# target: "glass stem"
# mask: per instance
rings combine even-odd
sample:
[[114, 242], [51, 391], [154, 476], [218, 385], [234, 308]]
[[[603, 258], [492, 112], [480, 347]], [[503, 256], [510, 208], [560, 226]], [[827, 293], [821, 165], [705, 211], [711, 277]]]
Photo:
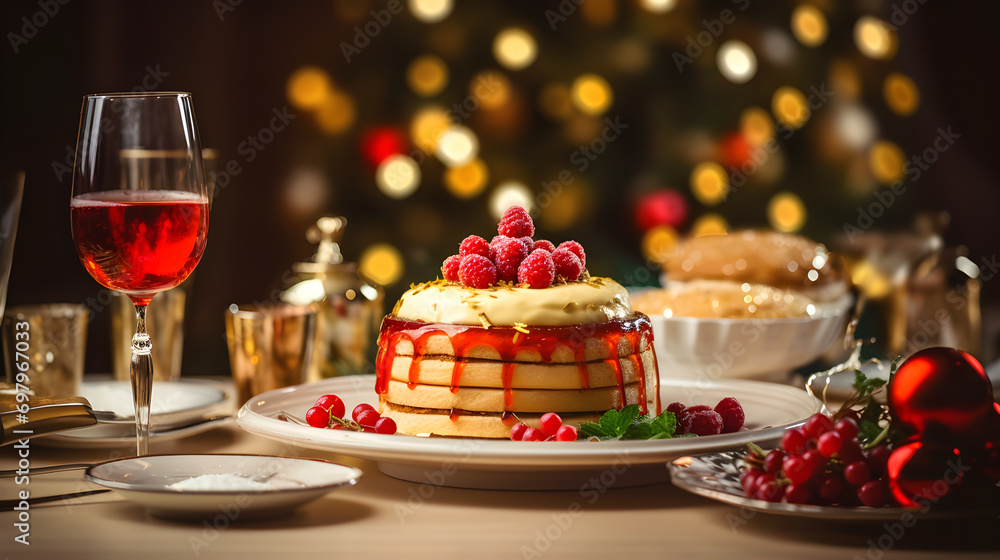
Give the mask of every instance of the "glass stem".
[[132, 340], [132, 356], [130, 368], [130, 374], [134, 403], [136, 426], [137, 456], [143, 456], [148, 454], [149, 427], [149, 416], [153, 377], [153, 368], [151, 356], [152, 341], [146, 331], [145, 319], [147, 305], [136, 304], [137, 328]]

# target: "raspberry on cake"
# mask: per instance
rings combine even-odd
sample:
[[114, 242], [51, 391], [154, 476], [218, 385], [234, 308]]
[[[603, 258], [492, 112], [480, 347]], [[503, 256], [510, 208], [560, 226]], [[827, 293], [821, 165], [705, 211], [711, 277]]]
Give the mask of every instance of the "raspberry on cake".
[[576, 242], [562, 243], [557, 250], [552, 243], [529, 244], [535, 250], [527, 252], [522, 239], [535, 232], [530, 217], [522, 208], [507, 210], [498, 228], [499, 236], [490, 243], [490, 258], [474, 252], [462, 256], [455, 279], [455, 255], [442, 266], [445, 279], [416, 285], [406, 292], [383, 322], [379, 338], [376, 385], [382, 416], [394, 419], [400, 433], [509, 439], [511, 428], [519, 422], [538, 429], [544, 413], [556, 412], [569, 427], [596, 420], [606, 411], [637, 403], [643, 412], [660, 413], [658, 374], [652, 344], [652, 329], [648, 317], [633, 310], [624, 288], [609, 278], [591, 277], [585, 269], [583, 248]]

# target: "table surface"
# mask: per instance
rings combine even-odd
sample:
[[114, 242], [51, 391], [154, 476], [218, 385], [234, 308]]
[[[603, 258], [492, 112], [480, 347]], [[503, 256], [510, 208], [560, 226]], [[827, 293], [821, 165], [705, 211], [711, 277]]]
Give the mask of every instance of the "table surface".
[[[240, 453], [314, 457], [356, 466], [366, 473], [356, 486], [338, 490], [299, 508], [293, 516], [270, 520], [223, 523], [166, 521], [149, 516], [142, 507], [109, 493], [30, 507], [30, 546], [14, 543], [16, 511], [0, 511], [0, 554], [4, 559], [39, 558], [269, 558], [282, 551], [293, 554], [322, 553], [324, 558], [484, 558], [651, 558], [676, 557], [889, 559], [894, 558], [996, 558], [1000, 545], [1000, 519], [992, 517], [958, 520], [918, 519], [908, 527], [892, 522], [835, 522], [756, 513], [695, 496], [666, 483], [610, 490], [598, 495], [573, 491], [490, 491], [436, 487], [397, 480], [380, 473], [375, 463], [335, 454], [305, 450], [243, 432], [234, 422], [182, 440], [154, 442], [151, 454]], [[134, 454], [134, 446], [117, 449], [61, 449], [31, 440], [30, 467], [79, 462], [97, 462]], [[98, 487], [82, 480], [82, 471], [31, 475], [30, 489], [32, 497]], [[9, 445], [0, 449], [0, 470], [17, 467], [17, 451]], [[13, 498], [19, 488], [12, 478], [0, 478], [0, 499]]]

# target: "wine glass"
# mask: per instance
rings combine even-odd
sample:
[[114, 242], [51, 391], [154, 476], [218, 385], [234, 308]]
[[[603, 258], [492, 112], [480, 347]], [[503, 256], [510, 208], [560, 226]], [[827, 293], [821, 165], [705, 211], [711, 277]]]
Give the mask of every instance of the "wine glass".
[[183, 282], [199, 262], [206, 245], [209, 199], [191, 94], [178, 92], [90, 94], [84, 97], [76, 155], [70, 213], [72, 233], [80, 260], [89, 273], [104, 287], [129, 295], [136, 309], [137, 325], [132, 341], [130, 372], [136, 420], [137, 454], [148, 454], [149, 413], [153, 376], [150, 339], [145, 326], [146, 307], [157, 293], [174, 287]]

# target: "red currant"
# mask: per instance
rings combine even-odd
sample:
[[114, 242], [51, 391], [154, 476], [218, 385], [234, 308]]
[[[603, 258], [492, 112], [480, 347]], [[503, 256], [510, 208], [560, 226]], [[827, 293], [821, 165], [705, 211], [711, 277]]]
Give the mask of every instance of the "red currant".
[[829, 431], [821, 435], [818, 440], [817, 449], [824, 457], [830, 457], [839, 452], [843, 444], [843, 440], [840, 434], [835, 431]]
[[514, 441], [519, 441], [523, 440], [523, 438], [528, 427], [528, 426], [522, 423], [517, 423], [511, 428], [510, 439]]
[[820, 484], [819, 495], [824, 499], [831, 502], [838, 502], [844, 488], [843, 482], [841, 478], [832, 474], [823, 478]]
[[859, 442], [855, 439], [845, 439], [838, 454], [840, 459], [845, 465], [860, 461], [864, 461], [865, 457]]
[[322, 396], [316, 401], [315, 405], [329, 411], [330, 415], [335, 416], [339, 418], [343, 418], [345, 413], [345, 406], [342, 400], [336, 395], [327, 394]]
[[787, 454], [798, 454], [802, 452], [806, 444], [806, 436], [804, 432], [798, 428], [790, 429], [785, 432], [782, 439], [782, 447]]
[[783, 462], [783, 471], [786, 477], [794, 484], [804, 484], [811, 476], [813, 471], [808, 463], [800, 456], [791, 455], [785, 458]]
[[785, 453], [780, 449], [773, 449], [767, 455], [764, 462], [764, 471], [773, 475], [777, 475], [780, 471], [782, 467], [782, 463], [785, 458]]
[[523, 435], [522, 441], [543, 441], [545, 437], [544, 433], [540, 430], [536, 428], [528, 427]]
[[571, 425], [561, 425], [555, 435], [555, 440], [564, 442], [569, 441], [576, 441], [578, 435], [577, 428]]
[[555, 436], [558, 430], [563, 424], [562, 420], [558, 414], [549, 412], [543, 415], [540, 420], [541, 429], [546, 437], [550, 437]]
[[835, 431], [840, 434], [845, 442], [855, 438], [858, 434], [858, 423], [853, 418], [845, 417], [837, 422], [834, 427]]
[[867, 463], [863, 461], [857, 461], [846, 465], [844, 472], [844, 477], [847, 482], [853, 486], [860, 487], [871, 480], [871, 474], [870, 469]]
[[375, 432], [381, 434], [391, 435], [396, 433], [397, 429], [395, 421], [391, 418], [384, 417], [377, 420], [374, 424]]
[[834, 427], [832, 420], [822, 413], [816, 413], [806, 421], [804, 428], [807, 435], [812, 437], [817, 438], [833, 429]]
[[885, 504], [885, 492], [884, 487], [881, 481], [869, 481], [861, 486], [857, 491], [857, 495], [860, 501], [865, 505], [871, 507], [879, 507]]
[[801, 455], [802, 459], [807, 463], [810, 475], [814, 474], [826, 465], [826, 459], [818, 450], [809, 450]]
[[370, 410], [375, 411], [374, 407], [371, 404], [363, 403], [358, 405], [353, 409], [352, 414], [352, 418], [355, 422], [359, 422], [358, 418], [361, 413], [366, 410]]
[[355, 421], [362, 426], [367, 428], [370, 427], [374, 428], [376, 422], [380, 419], [380, 415], [373, 409], [366, 409], [355, 416]]
[[784, 501], [788, 503], [799, 504], [804, 504], [808, 503], [811, 497], [811, 493], [808, 484], [795, 484], [793, 483], [786, 486], [784, 497]]
[[313, 427], [322, 428], [328, 428], [330, 421], [330, 414], [326, 409], [316, 406], [314, 406], [307, 410], [305, 417], [308, 424]]

